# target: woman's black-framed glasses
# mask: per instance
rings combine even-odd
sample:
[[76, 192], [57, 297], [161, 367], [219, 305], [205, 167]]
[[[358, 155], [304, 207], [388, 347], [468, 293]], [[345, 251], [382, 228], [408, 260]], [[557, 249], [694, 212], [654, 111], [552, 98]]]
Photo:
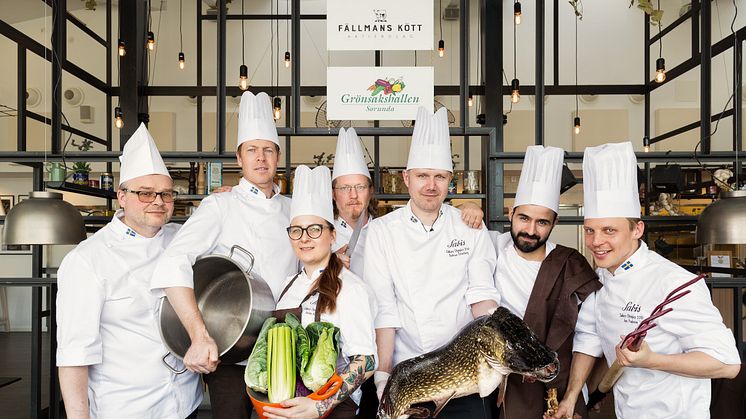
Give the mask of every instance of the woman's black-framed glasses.
[[316, 239], [320, 237], [322, 233], [324, 228], [329, 227], [321, 224], [311, 224], [306, 227], [294, 226], [290, 226], [286, 228], [287, 232], [290, 239], [295, 240], [299, 240], [302, 236], [304, 231], [310, 239]]
[[154, 202], [157, 196], [160, 195], [163, 202], [166, 203], [173, 203], [179, 192], [171, 190], [159, 192], [151, 191], [139, 191], [127, 189], [121, 189], [125, 192], [135, 193], [138, 197], [138, 200], [143, 203], [150, 203]]

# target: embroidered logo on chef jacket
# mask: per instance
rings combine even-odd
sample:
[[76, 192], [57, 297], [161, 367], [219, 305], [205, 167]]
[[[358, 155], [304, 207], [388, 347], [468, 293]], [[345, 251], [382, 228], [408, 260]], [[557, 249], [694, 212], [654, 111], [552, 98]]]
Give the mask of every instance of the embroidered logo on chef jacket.
[[256, 195], [258, 195], [259, 190], [255, 186], [251, 186], [250, 188], [250, 192], [251, 192]]
[[619, 313], [619, 318], [626, 323], [637, 325], [644, 317], [641, 311], [641, 305], [629, 300], [625, 305]]
[[132, 236], [130, 237], [134, 237], [136, 236], [136, 232], [130, 228], [128, 228], [125, 233], [127, 235]]
[[343, 228], [347, 228], [347, 225], [345, 221], [343, 219], [342, 221], [341, 219], [340, 224]]
[[635, 265], [630, 261], [629, 260], [625, 262], [620, 267], [626, 271], [633, 267]]
[[415, 216], [411, 216], [410, 219], [411, 222], [414, 223], [418, 223], [418, 219]]
[[447, 255], [451, 257], [456, 257], [461, 256], [468, 255], [470, 251], [470, 247], [467, 245], [465, 240], [459, 239], [453, 239], [446, 244], [446, 248], [445, 250]]

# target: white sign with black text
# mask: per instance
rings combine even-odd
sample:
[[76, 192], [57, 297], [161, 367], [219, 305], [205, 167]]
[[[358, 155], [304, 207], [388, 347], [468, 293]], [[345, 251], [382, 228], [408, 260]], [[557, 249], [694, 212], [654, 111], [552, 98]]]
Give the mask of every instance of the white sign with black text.
[[434, 46], [434, 7], [433, 0], [327, 0], [327, 50], [432, 50]]
[[415, 119], [418, 107], [423, 106], [433, 113], [434, 99], [434, 74], [433, 67], [328, 67], [327, 72], [327, 120], [410, 120]]

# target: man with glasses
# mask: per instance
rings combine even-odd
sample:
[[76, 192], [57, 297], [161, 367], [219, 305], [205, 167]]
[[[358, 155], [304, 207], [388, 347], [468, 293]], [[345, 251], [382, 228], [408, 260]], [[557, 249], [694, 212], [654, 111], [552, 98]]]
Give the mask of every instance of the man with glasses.
[[[500, 299], [494, 284], [493, 276], [496, 264], [495, 252], [485, 227], [473, 229], [463, 224], [459, 210], [444, 204], [452, 174], [451, 150], [446, 109], [442, 108], [433, 115], [421, 107], [418, 111], [404, 179], [411, 197], [406, 206], [371, 222], [366, 242], [364, 278], [375, 294], [378, 306], [378, 314], [375, 321], [379, 368], [374, 375], [374, 382], [380, 397], [392, 368], [398, 363], [436, 349], [448, 342], [470, 321], [495, 309]], [[484, 405], [477, 394], [450, 400], [438, 417], [485, 417]]]
[[164, 253], [152, 276], [151, 289], [163, 289], [189, 335], [192, 343], [184, 358], [184, 365], [192, 371], [203, 373], [209, 390], [213, 418], [248, 418], [251, 409], [243, 378], [245, 361], [237, 365], [218, 365], [218, 348], [205, 325], [197, 305], [193, 289], [192, 266], [198, 257], [210, 254], [228, 255], [233, 245], [240, 245], [254, 256], [253, 272], [266, 281], [277, 300], [285, 278], [298, 272], [298, 262], [284, 231], [289, 224], [290, 199], [281, 195], [273, 180], [280, 156], [279, 143], [269, 98], [265, 93], [243, 92], [239, 109], [237, 148], [236, 157], [243, 174], [239, 184], [229, 192], [214, 194], [205, 198]]
[[[167, 352], [160, 338], [156, 320], [158, 298], [150, 290], [149, 281], [157, 259], [178, 230], [179, 224], [167, 224], [173, 212], [176, 193], [172, 188], [173, 182], [145, 125], [141, 125], [125, 145], [121, 158], [120, 187], [116, 195], [121, 208], [109, 223], [66, 255], [58, 271], [57, 317], [58, 329], [57, 363], [61, 390], [68, 418], [194, 418], [203, 395], [198, 375], [190, 372], [176, 376], [162, 365], [162, 355]], [[176, 368], [182, 368], [181, 361], [171, 355], [166, 361]]]

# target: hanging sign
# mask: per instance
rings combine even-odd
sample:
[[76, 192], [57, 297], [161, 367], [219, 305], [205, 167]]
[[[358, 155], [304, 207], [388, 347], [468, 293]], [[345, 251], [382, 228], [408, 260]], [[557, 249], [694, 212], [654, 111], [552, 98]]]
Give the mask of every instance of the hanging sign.
[[415, 119], [418, 107], [423, 106], [432, 113], [434, 104], [434, 74], [433, 67], [328, 67], [327, 72], [327, 118], [331, 120], [410, 120]]
[[433, 50], [434, 7], [433, 0], [327, 0], [327, 50]]

